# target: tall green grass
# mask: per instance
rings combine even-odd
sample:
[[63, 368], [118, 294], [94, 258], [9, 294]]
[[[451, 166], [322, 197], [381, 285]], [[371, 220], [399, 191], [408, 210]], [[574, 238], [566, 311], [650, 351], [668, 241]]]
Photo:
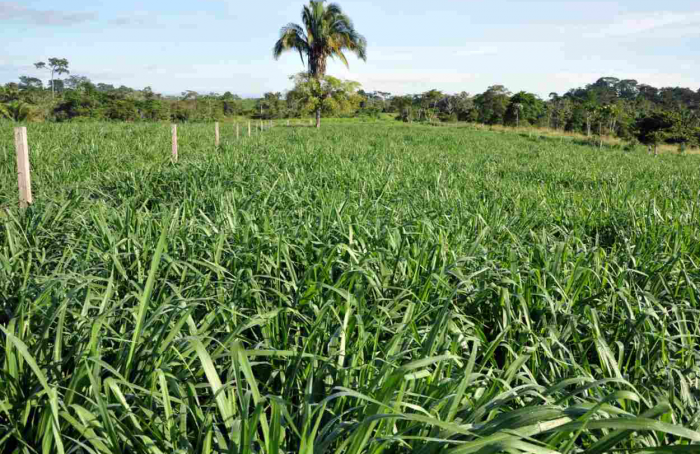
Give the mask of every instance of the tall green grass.
[[237, 142], [232, 125], [222, 125], [222, 147], [214, 149], [212, 125], [181, 125], [179, 163], [170, 163], [169, 129], [166, 125], [40, 124], [29, 127], [35, 206], [18, 211], [11, 125], [0, 125], [0, 434], [0, 452], [7, 453], [510, 453], [697, 452], [700, 448], [698, 373], [700, 227], [698, 207], [700, 161], [691, 155], [658, 157], [489, 131], [397, 125], [331, 125], [323, 129], [279, 127]]

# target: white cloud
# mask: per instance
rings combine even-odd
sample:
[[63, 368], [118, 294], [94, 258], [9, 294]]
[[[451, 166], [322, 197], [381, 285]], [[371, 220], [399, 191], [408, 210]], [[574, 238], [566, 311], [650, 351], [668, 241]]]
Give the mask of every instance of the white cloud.
[[657, 38], [663, 37], [674, 38], [700, 34], [700, 11], [688, 13], [662, 11], [646, 14], [627, 14], [616, 17], [612, 22], [596, 27], [582, 27], [583, 36], [589, 38], [604, 38], [623, 37], [644, 34], [648, 37]]
[[36, 25], [47, 26], [66, 26], [93, 20], [97, 18], [97, 14], [93, 12], [71, 12], [52, 10], [37, 10], [26, 7], [16, 2], [3, 2], [0, 2], [0, 22], [6, 21], [19, 20], [27, 21]]

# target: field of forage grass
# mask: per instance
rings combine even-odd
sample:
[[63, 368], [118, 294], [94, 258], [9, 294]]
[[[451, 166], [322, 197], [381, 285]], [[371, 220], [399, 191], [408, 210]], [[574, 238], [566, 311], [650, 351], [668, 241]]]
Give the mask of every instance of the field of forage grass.
[[222, 145], [214, 148], [213, 125], [179, 125], [180, 162], [171, 164], [168, 124], [38, 124], [28, 127], [35, 204], [22, 213], [17, 207], [17, 177], [11, 124], [0, 124], [0, 453], [421, 453], [509, 453], [698, 452], [700, 445], [699, 337], [700, 333], [700, 159], [696, 156], [648, 156], [642, 151], [600, 150], [570, 141], [464, 128], [393, 125], [337, 124], [320, 129], [281, 126], [236, 141], [232, 124], [222, 124]]

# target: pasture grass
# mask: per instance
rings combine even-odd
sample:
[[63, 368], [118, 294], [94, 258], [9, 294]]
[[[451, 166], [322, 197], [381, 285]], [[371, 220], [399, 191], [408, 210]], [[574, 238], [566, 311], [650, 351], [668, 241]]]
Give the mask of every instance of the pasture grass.
[[222, 127], [222, 145], [215, 150], [212, 125], [181, 125], [179, 163], [170, 163], [170, 131], [166, 124], [35, 124], [29, 130], [35, 204], [24, 212], [16, 208], [16, 172], [11, 125], [0, 125], [0, 431], [1, 453], [496, 453], [696, 452], [700, 444], [698, 378], [700, 219], [698, 205], [700, 162], [696, 156], [658, 156], [492, 131], [396, 124], [330, 125], [321, 129], [280, 127], [237, 141], [231, 124]]

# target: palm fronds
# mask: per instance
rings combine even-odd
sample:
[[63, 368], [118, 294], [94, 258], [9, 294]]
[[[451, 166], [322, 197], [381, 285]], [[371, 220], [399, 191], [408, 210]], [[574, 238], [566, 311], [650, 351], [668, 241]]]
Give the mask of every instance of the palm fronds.
[[315, 76], [321, 77], [325, 74], [326, 58], [337, 58], [347, 66], [348, 62], [344, 53], [345, 49], [353, 53], [363, 60], [367, 58], [367, 40], [355, 30], [353, 22], [342, 10], [340, 6], [334, 3], [326, 6], [324, 1], [312, 1], [302, 8], [302, 25], [290, 24], [282, 28], [279, 39], [276, 43], [273, 50], [273, 56], [277, 59], [286, 51], [298, 51], [304, 63], [304, 56], [308, 65], [309, 72]]

